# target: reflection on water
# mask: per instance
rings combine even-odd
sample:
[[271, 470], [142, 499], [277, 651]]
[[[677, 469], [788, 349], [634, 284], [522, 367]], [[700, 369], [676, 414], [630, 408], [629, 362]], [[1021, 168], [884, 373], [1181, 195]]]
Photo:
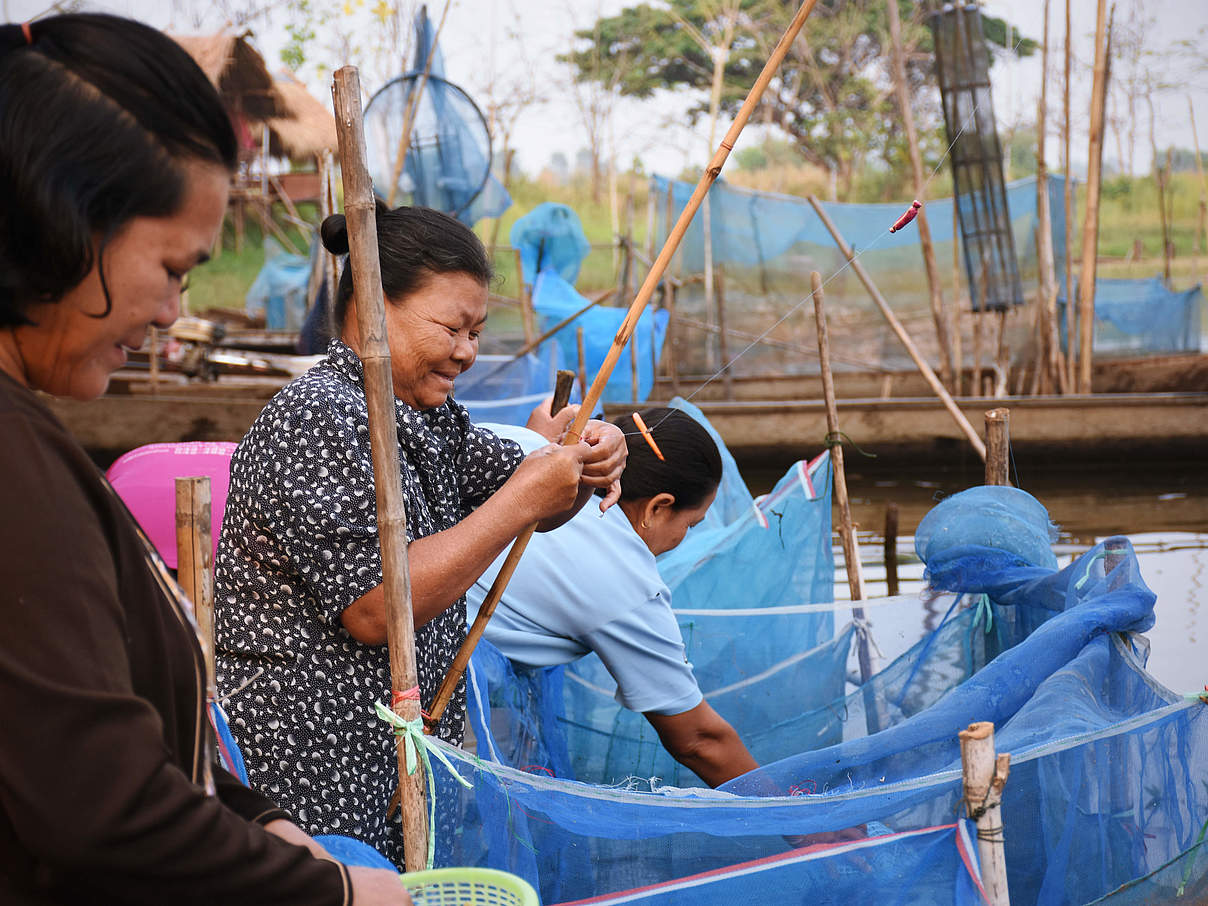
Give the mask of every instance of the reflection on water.
[[[1208, 680], [1208, 539], [1208, 467], [1201, 463], [1135, 463], [1125, 470], [1095, 466], [1080, 470], [1024, 465], [1022, 486], [1045, 504], [1062, 533], [1055, 550], [1063, 566], [1103, 538], [1119, 534], [1130, 538], [1137, 553], [1143, 578], [1157, 596], [1155, 627], [1147, 633], [1151, 643], [1149, 673], [1176, 692], [1202, 691]], [[923, 589], [922, 565], [914, 554], [912, 532], [922, 517], [939, 499], [977, 483], [978, 470], [934, 467], [911, 462], [896, 474], [858, 462], [849, 465], [849, 492], [859, 533], [867, 596], [886, 595], [882, 534], [887, 503], [899, 506], [898, 568], [901, 593], [917, 592]], [[939, 601], [912, 616], [892, 622], [871, 612], [874, 635], [889, 660], [926, 630], [938, 624], [947, 601]], [[767, 470], [746, 473], [754, 493], [762, 493], [780, 475]], [[836, 543], [836, 600], [849, 600], [841, 550]]]

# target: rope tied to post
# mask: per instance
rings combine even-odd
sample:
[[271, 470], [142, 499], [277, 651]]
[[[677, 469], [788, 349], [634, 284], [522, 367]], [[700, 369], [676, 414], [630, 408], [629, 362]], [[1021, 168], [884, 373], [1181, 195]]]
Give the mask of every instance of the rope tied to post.
[[885, 660], [885, 656], [880, 649], [871, 633], [872, 625], [871, 621], [866, 618], [853, 617], [852, 621], [853, 627], [858, 638], [864, 640], [872, 649], [880, 660]]
[[[468, 789], [473, 787], [472, 783], [463, 778], [446, 756], [437, 748], [431, 747], [424, 732], [423, 717], [406, 720], [379, 701], [374, 703], [377, 717], [390, 725], [396, 737], [403, 739], [407, 773], [413, 776], [422, 760], [428, 785], [429, 814], [426, 869], [433, 869], [435, 844], [435, 798], [434, 775], [429, 753], [436, 757], [462, 786]], [[408, 690], [392, 692], [392, 700], [396, 703], [409, 700], [419, 701], [419, 688], [415, 686]]]
[[842, 445], [846, 443], [856, 450], [859, 454], [867, 458], [877, 458], [877, 454], [868, 452], [859, 447], [845, 432], [839, 431], [828, 432], [824, 437], [823, 444], [827, 449]]

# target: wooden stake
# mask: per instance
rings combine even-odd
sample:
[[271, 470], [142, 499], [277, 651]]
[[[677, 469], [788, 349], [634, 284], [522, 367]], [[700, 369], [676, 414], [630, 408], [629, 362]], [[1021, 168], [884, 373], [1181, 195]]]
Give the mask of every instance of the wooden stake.
[[984, 413], [986, 435], [987, 457], [985, 464], [985, 485], [1009, 486], [1009, 459], [1010, 455], [1009, 438], [1009, 408], [997, 408]]
[[520, 249], [513, 249], [517, 280], [518, 296], [521, 310], [522, 324], [525, 340], [526, 352], [539, 345], [541, 341], [534, 342], [536, 335], [536, 321], [531, 292], [525, 280], [523, 270], [522, 257]]
[[[196, 477], [179, 477], [175, 479], [177, 566], [178, 583], [192, 604], [205, 664], [205, 693], [207, 706], [216, 699], [213, 617], [214, 611], [213, 580], [213, 554], [211, 512], [211, 490], [209, 476]], [[214, 759], [211, 734], [205, 733], [207, 754], [203, 768], [203, 784], [208, 796], [216, 795], [212, 769]]]
[[977, 433], [957, 406], [948, 392], [922, 356], [903, 326], [897, 318], [863, 266], [815, 197], [810, 195], [808, 200], [858, 277], [925, 379], [983, 460], [986, 454], [984, 445]]
[[897, 543], [899, 516], [898, 506], [893, 502], [886, 505], [884, 537], [884, 559], [886, 576], [887, 592], [888, 596], [895, 596], [899, 594], [899, 584], [897, 550]]
[[551, 418], [568, 405], [571, 391], [576, 377], [575, 372], [568, 370], [557, 370], [555, 387], [550, 406], [550, 414]]
[[1066, 345], [1067, 389], [1071, 392], [1077, 392], [1077, 344], [1075, 336], [1076, 321], [1072, 261], [1073, 211], [1073, 181], [1071, 171], [1071, 111], [1070, 98], [1072, 50], [1071, 5], [1072, 0], [1066, 0], [1065, 7], [1063, 126], [1064, 218], [1066, 232], [1064, 254], [1066, 311]]
[[[672, 385], [673, 394], [679, 395], [680, 391], [678, 370], [679, 346], [676, 318], [676, 295], [677, 289], [672, 279], [666, 279], [663, 284], [665, 304], [669, 317], [667, 331], [668, 340], [667, 347], [667, 367]], [[666, 243], [670, 243], [671, 239], [673, 207], [673, 182], [669, 179], [665, 204]], [[650, 269], [653, 271], [653, 262]]]
[[954, 396], [964, 396], [964, 371], [962, 349], [963, 340], [961, 323], [963, 310], [960, 288], [961, 284], [960, 274], [959, 219], [958, 200], [955, 193], [952, 200], [952, 231], [953, 317], [953, 329], [952, 334], [955, 369], [954, 380]]
[[631, 397], [633, 402], [638, 402], [639, 398], [639, 372], [638, 349], [638, 335], [635, 330], [628, 345], [629, 349], [629, 354], [631, 378]]
[[723, 370], [722, 380], [726, 400], [734, 400], [733, 377], [728, 348], [725, 311], [725, 279], [724, 270], [719, 267], [715, 279], [715, 291], [718, 346], [720, 357], [720, 366]]
[[959, 733], [964, 798], [968, 817], [976, 821], [981, 879], [990, 906], [1009, 906], [1001, 806], [1003, 789], [1009, 773], [1010, 754], [995, 755], [994, 726], [991, 722], [976, 722]]
[[1050, 0], [1045, 0], [1042, 51], [1042, 80], [1037, 117], [1037, 215], [1039, 228], [1037, 233], [1039, 282], [1037, 372], [1047, 375], [1047, 380], [1054, 382], [1062, 394], [1066, 392], [1065, 369], [1060, 350], [1056, 306], [1057, 289], [1056, 285], [1047, 166], [1045, 150], [1047, 134], [1047, 73], [1049, 38], [1049, 12]]
[[1166, 161], [1164, 169], [1158, 166], [1155, 154], [1154, 166], [1157, 176], [1160, 213], [1163, 241], [1164, 282], [1167, 289], [1171, 289], [1171, 264], [1172, 242], [1170, 237], [1171, 225], [1167, 207], [1167, 194], [1169, 190], [1172, 168], [1172, 149], [1168, 146], [1166, 154]]
[[[857, 538], [852, 518], [846, 484], [842, 438], [839, 427], [833, 379], [830, 367], [829, 343], [821, 276], [817, 271], [811, 273], [811, 289], [815, 312], [821, 376], [828, 428], [827, 445], [830, 450], [834, 480], [835, 505], [841, 521], [838, 529], [843, 550], [851, 600], [855, 602], [866, 599]], [[865, 628], [857, 630], [857, 655], [862, 686], [866, 686], [873, 674], [865, 611], [860, 607], [853, 607], [852, 612], [853, 622]], [[866, 689], [865, 699], [868, 730], [870, 735], [887, 725], [887, 720], [883, 719], [872, 689]]]
[[586, 372], [586, 367], [584, 341], [584, 328], [580, 326], [576, 328], [576, 339], [578, 359], [578, 378], [580, 386], [580, 393], [585, 395], [588, 387]]
[[[901, 22], [897, 2], [888, 2], [887, 6], [892, 52], [893, 79], [907, 140], [913, 178], [915, 199], [925, 201], [926, 180], [907, 82], [901, 34]], [[918, 211], [917, 226], [930, 292], [930, 301], [940, 353], [940, 376], [944, 384], [960, 394], [955, 382], [956, 370], [942, 291], [942, 285], [931, 236], [926, 207]]]
[[1099, 224], [1099, 208], [1102, 166], [1102, 150], [1105, 122], [1105, 108], [1107, 85], [1106, 20], [1106, 0], [1098, 0], [1095, 42], [1095, 56], [1088, 155], [1087, 195], [1082, 234], [1082, 257], [1078, 291], [1079, 325], [1079, 366], [1078, 393], [1091, 394], [1094, 320], [1094, 305]]
[[[739, 135], [758, 105], [765, 90], [818, 0], [805, 0], [775, 48], [711, 160], [636, 296], [573, 423], [568, 429], [564, 441], [567, 445], [577, 443], [591, 412], [599, 401], [623, 350], [633, 336], [639, 319], [670, 262], [709, 188], [719, 175]], [[430, 709], [429, 727], [434, 727], [439, 721], [491, 616], [496, 608], [535, 529], [535, 523], [520, 534], [509, 552], [463, 644]]]
[[[406, 512], [402, 494], [397, 422], [379, 262], [373, 189], [366, 165], [360, 85], [357, 67], [345, 66], [334, 74], [333, 95], [342, 168], [345, 204], [358, 331], [357, 353], [362, 361], [367, 402], [382, 565], [393, 711], [409, 723], [421, 717], [418, 696], [409, 694], [418, 685], [410, 579], [407, 557]], [[401, 799], [406, 871], [420, 871], [426, 866], [428, 833], [423, 771], [407, 774], [404, 741], [400, 736], [396, 742]]]
[[[1190, 95], [1188, 95], [1190, 122], [1193, 137], [1196, 159], [1196, 168], [1200, 183], [1199, 214], [1196, 237], [1196, 247], [1200, 248], [1200, 235], [1204, 238], [1204, 249], [1208, 252], [1208, 180], [1206, 180], [1195, 122], [1194, 109]], [[1193, 266], [1193, 282], [1198, 272], [1198, 266]]]

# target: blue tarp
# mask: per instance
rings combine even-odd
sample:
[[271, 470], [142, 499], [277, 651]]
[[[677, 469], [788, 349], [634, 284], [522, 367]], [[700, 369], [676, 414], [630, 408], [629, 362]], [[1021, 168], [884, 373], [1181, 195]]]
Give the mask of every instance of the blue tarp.
[[[1095, 283], [1093, 349], [1097, 353], [1172, 353], [1201, 351], [1201, 314], [1203, 299], [1200, 285], [1181, 292], [1170, 291], [1157, 276], [1147, 279], [1097, 279]], [[1057, 301], [1059, 326], [1063, 350], [1068, 344], [1066, 329], [1067, 295], [1063, 279]], [[1075, 299], [1075, 331], [1079, 321]]]

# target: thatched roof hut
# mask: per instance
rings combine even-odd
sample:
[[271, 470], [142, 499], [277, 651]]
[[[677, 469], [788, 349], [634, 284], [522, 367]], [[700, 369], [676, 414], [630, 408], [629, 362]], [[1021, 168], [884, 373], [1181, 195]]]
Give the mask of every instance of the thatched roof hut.
[[286, 115], [271, 118], [266, 121], [270, 131], [270, 154], [276, 157], [286, 157], [296, 161], [321, 155], [326, 149], [335, 152], [337, 148], [336, 123], [332, 114], [297, 80], [287, 76], [274, 82], [274, 87]]
[[274, 87], [274, 83], [262, 57], [246, 39], [249, 33], [238, 35], [221, 33], [212, 35], [191, 36], [171, 35], [190, 54], [218, 90], [232, 116], [255, 122], [285, 115], [284, 105]]

